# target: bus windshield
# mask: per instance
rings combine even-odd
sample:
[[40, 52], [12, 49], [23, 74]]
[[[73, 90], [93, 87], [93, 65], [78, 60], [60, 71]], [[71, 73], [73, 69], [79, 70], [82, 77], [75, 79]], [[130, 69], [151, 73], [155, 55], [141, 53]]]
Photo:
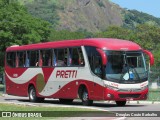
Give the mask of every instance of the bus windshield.
[[146, 81], [148, 76], [147, 73], [145, 61], [144, 56], [142, 52], [143, 51], [105, 51], [108, 60], [107, 63], [105, 70], [106, 78], [107, 80], [120, 83], [137, 83], [141, 82]]

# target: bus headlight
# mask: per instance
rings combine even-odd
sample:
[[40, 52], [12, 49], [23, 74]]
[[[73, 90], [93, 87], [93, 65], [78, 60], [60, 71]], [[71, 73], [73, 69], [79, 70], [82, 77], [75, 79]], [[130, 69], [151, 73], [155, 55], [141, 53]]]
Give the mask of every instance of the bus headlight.
[[144, 90], [148, 88], [148, 85], [141, 87], [141, 90]]
[[111, 89], [116, 91], [120, 90], [116, 87], [105, 84], [105, 87], [109, 89]]

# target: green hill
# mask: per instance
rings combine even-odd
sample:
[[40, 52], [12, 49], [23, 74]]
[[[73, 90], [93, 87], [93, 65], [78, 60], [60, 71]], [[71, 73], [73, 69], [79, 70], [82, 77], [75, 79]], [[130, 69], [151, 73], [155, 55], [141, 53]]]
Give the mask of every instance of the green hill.
[[140, 24], [144, 24], [146, 23], [151, 25], [160, 26], [160, 18], [157, 18], [151, 15], [141, 12], [140, 12], [136, 10], [125, 10], [125, 8], [122, 12], [122, 15], [124, 19], [123, 20], [123, 26], [129, 28], [133, 29], [134, 28], [138, 25]]
[[150, 15], [134, 10], [128, 10], [124, 9], [108, 0], [16, 0], [21, 4], [25, 5], [30, 13], [34, 16], [37, 17], [41, 18], [48, 21], [52, 24], [55, 29], [60, 30], [78, 31], [81, 30], [92, 32], [105, 31], [109, 26], [113, 25], [118, 26], [123, 26], [127, 28], [134, 29], [137, 25], [146, 23], [160, 26], [160, 19]]
[[35, 16], [46, 20], [52, 23], [55, 28], [56, 26], [56, 29], [60, 30], [64, 29], [74, 31], [81, 29], [86, 30], [91, 32], [95, 32], [103, 30], [105, 30], [108, 26], [113, 25], [121, 26], [123, 24], [121, 14], [121, 8], [114, 4], [113, 4], [107, 0], [44, 0], [19, 0], [20, 3], [25, 5], [30, 13]]

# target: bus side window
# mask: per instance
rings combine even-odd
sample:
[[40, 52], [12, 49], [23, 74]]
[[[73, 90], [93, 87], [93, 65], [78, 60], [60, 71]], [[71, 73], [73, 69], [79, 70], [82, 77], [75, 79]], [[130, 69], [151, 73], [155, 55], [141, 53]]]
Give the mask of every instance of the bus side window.
[[[52, 55], [52, 50], [50, 49], [46, 50], [41, 50], [40, 55], [40, 60], [38, 61], [41, 61], [42, 66], [51, 66], [51, 60], [52, 56], [51, 53]], [[40, 64], [39, 65], [40, 67]]]
[[62, 65], [67, 66], [68, 66], [68, 49], [66, 47], [64, 50], [64, 56], [63, 60], [64, 64]]
[[39, 58], [39, 51], [37, 50], [35, 51], [30, 51], [29, 59], [30, 63], [30, 66], [34, 66], [32, 67], [38, 66]]
[[39, 52], [39, 67], [42, 67], [43, 63], [43, 51], [41, 49]]
[[79, 46], [78, 50], [79, 58], [79, 65], [84, 66], [85, 64], [83, 54], [81, 48]]
[[17, 53], [18, 57], [18, 64], [19, 66], [17, 67], [24, 67], [25, 63], [26, 56], [26, 52], [24, 51], [20, 52]]
[[67, 51], [67, 66], [71, 66], [72, 64], [72, 48], [68, 48]]
[[77, 48], [72, 48], [72, 55], [71, 53], [72, 59], [72, 64], [70, 64], [74, 66], [75, 65], [79, 65], [79, 61], [78, 52]]
[[[57, 53], [56, 51], [57, 64], [57, 66], [66, 66], [65, 59], [65, 49], [56, 49]], [[67, 61], [66, 60], [66, 62], [67, 62]]]
[[52, 60], [53, 66], [57, 66], [57, 50], [55, 49], [54, 48], [52, 56]]
[[88, 58], [91, 70], [94, 74], [100, 77], [102, 77], [102, 60], [101, 56], [97, 51], [95, 47], [87, 46], [86, 45], [85, 49], [87, 53]]
[[53, 57], [53, 62], [55, 65], [55, 59], [56, 61], [56, 66], [71, 66], [72, 60], [72, 56], [71, 52], [72, 54], [72, 49], [70, 48], [62, 48], [60, 49], [54, 49], [53, 55], [54, 59]]
[[92, 53], [96, 50], [94, 50], [95, 48], [94, 47], [86, 46], [85, 48], [88, 58], [88, 59], [90, 66], [92, 72], [94, 72], [94, 67], [93, 58], [93, 54], [95, 53]]
[[55, 66], [84, 66], [84, 60], [81, 48], [79, 47], [76, 47], [72, 48], [54, 49], [53, 54], [53, 59], [52, 59], [54, 67]]
[[7, 55], [7, 64], [11, 67], [16, 67], [16, 52], [8, 52]]
[[94, 57], [94, 73], [98, 76], [100, 77], [102, 74], [102, 61], [101, 56], [97, 53], [99, 52], [95, 53], [96, 55]]
[[29, 58], [30, 54], [30, 51], [27, 51], [26, 54], [25, 64], [24, 67], [29, 67], [30, 66], [30, 62]]
[[78, 66], [84, 66], [84, 60], [81, 48], [79, 47], [75, 48], [72, 48], [72, 52], [71, 56], [72, 60], [72, 64], [70, 65], [72, 65], [75, 66], [73, 65]]

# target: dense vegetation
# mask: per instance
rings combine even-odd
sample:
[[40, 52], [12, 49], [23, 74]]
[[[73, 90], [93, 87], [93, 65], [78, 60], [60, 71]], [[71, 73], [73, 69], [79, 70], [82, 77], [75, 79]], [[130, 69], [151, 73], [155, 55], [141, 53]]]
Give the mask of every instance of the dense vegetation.
[[[95, 37], [104, 37], [125, 39], [133, 41], [139, 44], [145, 49], [151, 50], [153, 53], [155, 57], [155, 67], [160, 67], [160, 29], [159, 24], [160, 26], [160, 22], [159, 18], [156, 18], [147, 14], [141, 13], [137, 11], [129, 11], [123, 15], [125, 15], [124, 19], [125, 21], [125, 25], [121, 27], [115, 26], [106, 27], [106, 30], [97, 33], [93, 33], [89, 32], [82, 28], [77, 30], [78, 31], [60, 30], [55, 30], [54, 28], [58, 21], [58, 17], [55, 11], [56, 6], [50, 6], [47, 2], [42, 5], [42, 2], [46, 2], [42, 0], [41, 0], [40, 4], [42, 8], [46, 9], [46, 11], [43, 11], [38, 8], [32, 7], [31, 3], [27, 3], [28, 7], [29, 9], [30, 7], [30, 12], [28, 12], [25, 6], [19, 4], [19, 3], [8, 0], [0, 0], [0, 51], [1, 49], [0, 56], [0, 71], [2, 72], [4, 57], [4, 52], [7, 47], [13, 45], [17, 44], [20, 45], [34, 43], [42, 42], [59, 40], [74, 39], [86, 38]], [[31, 11], [35, 11], [38, 9], [39, 13], [38, 11], [36, 14]], [[52, 12], [56, 14], [53, 16], [51, 15]], [[43, 12], [46, 16], [41, 16]], [[54, 3], [55, 5], [54, 0], [50, 0]], [[47, 21], [47, 22], [43, 20], [42, 19], [48, 20]], [[58, 9], [62, 9], [64, 8], [60, 8]], [[36, 4], [32, 1], [33, 3], [34, 4]], [[54, 19], [51, 18], [53, 17]]]
[[[42, 42], [45, 42], [49, 40], [50, 30], [51, 32], [50, 25], [51, 27], [50, 23], [47, 22], [38, 18], [36, 18], [29, 14], [24, 6], [20, 5], [17, 3], [11, 2], [8, 0], [0, 0], [0, 52], [1, 50], [0, 55], [1, 57], [0, 62], [0, 66], [4, 65], [3, 60], [4, 62], [3, 56], [4, 58], [4, 52], [6, 48], [6, 47], [17, 44], [19, 45], [26, 44]], [[2, 72], [2, 66], [0, 69]]]
[[135, 29], [136, 26], [140, 24], [144, 24], [146, 23], [151, 25], [160, 26], [160, 18], [157, 18], [151, 15], [141, 12], [140, 12], [136, 10], [124, 10], [126, 9], [122, 10], [123, 20], [123, 27], [131, 29]]
[[58, 24], [58, 20], [60, 19], [58, 15], [57, 16], [57, 11], [55, 10], [60, 9], [60, 7], [56, 5], [56, 4], [55, 0], [34, 0], [36, 1], [29, 2], [25, 4], [26, 7], [29, 13], [30, 13], [34, 16], [40, 18], [49, 22], [53, 25], [51, 26], [54, 27]]

